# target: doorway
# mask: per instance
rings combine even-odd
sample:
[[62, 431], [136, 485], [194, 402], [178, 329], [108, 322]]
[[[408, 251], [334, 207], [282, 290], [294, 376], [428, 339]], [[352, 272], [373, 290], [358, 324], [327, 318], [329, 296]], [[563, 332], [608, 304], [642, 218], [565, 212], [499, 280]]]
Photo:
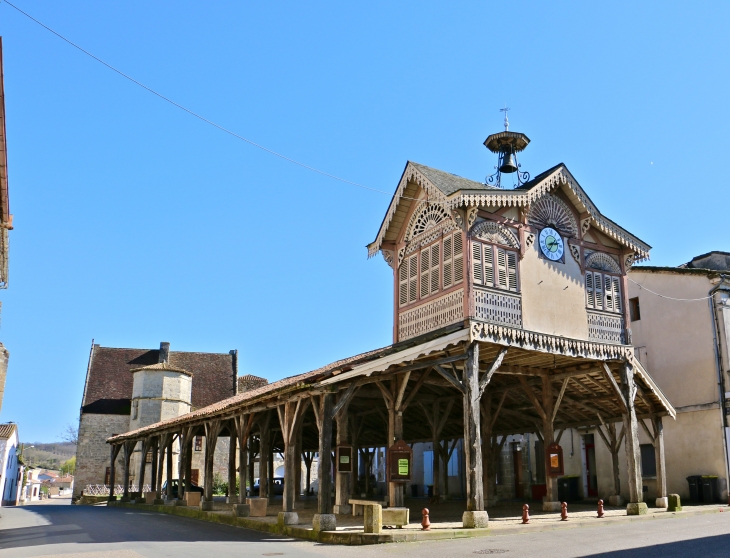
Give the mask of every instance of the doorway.
[[598, 493], [597, 486], [597, 476], [594, 438], [594, 434], [586, 434], [584, 438], [585, 464], [585, 486], [587, 490], [586, 497], [597, 497]]
[[520, 499], [524, 498], [523, 473], [523, 464], [521, 446], [519, 442], [513, 442], [512, 445], [513, 462], [514, 470], [514, 480], [515, 498]]

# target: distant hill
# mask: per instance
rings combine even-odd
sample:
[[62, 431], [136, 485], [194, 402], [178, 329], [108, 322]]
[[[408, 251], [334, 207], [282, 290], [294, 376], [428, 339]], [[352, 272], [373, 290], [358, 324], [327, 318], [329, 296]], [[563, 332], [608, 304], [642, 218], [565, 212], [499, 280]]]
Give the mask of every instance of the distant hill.
[[33, 442], [25, 445], [24, 453], [26, 464], [54, 470], [59, 469], [62, 464], [76, 454], [76, 444], [65, 442], [57, 442], [49, 443]]

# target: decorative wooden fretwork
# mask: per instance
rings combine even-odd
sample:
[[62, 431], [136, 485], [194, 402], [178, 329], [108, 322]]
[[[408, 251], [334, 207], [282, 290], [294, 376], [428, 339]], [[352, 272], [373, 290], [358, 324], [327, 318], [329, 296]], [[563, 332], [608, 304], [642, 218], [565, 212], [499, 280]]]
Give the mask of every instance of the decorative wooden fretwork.
[[471, 207], [467, 209], [467, 228], [471, 228], [474, 223], [476, 220], [478, 212], [478, 208], [476, 207]]
[[575, 217], [568, 205], [556, 196], [548, 194], [531, 204], [528, 216], [528, 223], [536, 228], [541, 229], [549, 226], [555, 229], [562, 235], [568, 237], [577, 237], [578, 227]]
[[382, 254], [384, 259], [388, 265], [392, 268], [393, 268], [394, 262], [394, 252], [390, 250], [382, 250]]
[[576, 245], [572, 244], [569, 244], [569, 246], [571, 254], [577, 263], [581, 264], [580, 251], [580, 247]]
[[528, 233], [525, 237], [525, 246], [529, 248], [533, 243], [535, 239], [535, 235], [531, 233]]
[[463, 289], [459, 289], [419, 306], [414, 307], [400, 313], [398, 319], [398, 340], [402, 341], [458, 322], [464, 319], [463, 306]]
[[588, 329], [590, 340], [614, 343], [625, 343], [625, 328], [623, 316], [605, 312], [587, 311]]
[[610, 273], [617, 274], [621, 274], [621, 269], [617, 260], [609, 254], [602, 252], [586, 251], [585, 266], [592, 269], [601, 270]]
[[515, 232], [510, 228], [493, 221], [483, 220], [473, 226], [470, 231], [471, 238], [477, 238], [486, 242], [508, 246], [515, 249], [519, 249], [520, 245], [519, 241]]
[[446, 220], [451, 221], [450, 213], [440, 204], [424, 201], [419, 204], [414, 212], [406, 230], [405, 239], [407, 243], [414, 238], [433, 229]]
[[634, 254], [630, 254], [626, 256], [625, 263], [625, 268], [627, 272], [633, 267], [634, 261]]
[[581, 234], [584, 236], [588, 231], [590, 227], [590, 217], [588, 217], [581, 220]]
[[475, 318], [481, 320], [492, 323], [507, 325], [515, 327], [522, 328], [522, 319], [521, 298], [518, 294], [507, 293], [503, 291], [475, 287], [474, 292], [474, 304]]

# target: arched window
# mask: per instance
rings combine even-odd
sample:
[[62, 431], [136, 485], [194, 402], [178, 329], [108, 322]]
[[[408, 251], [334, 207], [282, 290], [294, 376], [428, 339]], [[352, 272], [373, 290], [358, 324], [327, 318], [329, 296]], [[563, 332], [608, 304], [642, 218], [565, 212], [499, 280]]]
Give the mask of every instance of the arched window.
[[485, 220], [477, 223], [471, 229], [472, 269], [472, 280], [474, 284], [489, 287], [518, 292], [519, 288], [518, 279], [518, 259], [519, 242], [513, 231], [507, 227], [494, 222]]
[[610, 255], [600, 252], [592, 252], [586, 256], [585, 264], [586, 268], [586, 304], [588, 308], [592, 309], [618, 313], [622, 312], [621, 299], [621, 269], [618, 263]]

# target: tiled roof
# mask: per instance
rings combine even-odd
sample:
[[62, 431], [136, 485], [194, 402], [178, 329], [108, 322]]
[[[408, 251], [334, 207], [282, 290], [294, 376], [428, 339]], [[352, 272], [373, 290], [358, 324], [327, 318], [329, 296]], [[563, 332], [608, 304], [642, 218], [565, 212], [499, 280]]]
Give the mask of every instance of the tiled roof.
[[170, 419], [115, 436], [109, 439], [114, 441], [137, 437], [146, 432], [160, 429], [189, 421], [214, 415], [232, 408], [243, 406], [258, 399], [271, 396], [277, 392], [300, 385], [303, 387], [319, 380], [338, 370], [347, 369], [354, 365], [369, 361], [388, 353], [393, 347], [393, 345], [385, 347], [334, 362], [313, 371], [289, 377], [237, 395], [184, 415]]
[[249, 375], [239, 376], [237, 380], [238, 382], [238, 393], [255, 389], [268, 384], [268, 380], [264, 378], [253, 375], [247, 374]]
[[[159, 350], [116, 348], [102, 347], [94, 344], [81, 412], [99, 414], [130, 414], [133, 379], [132, 369], [158, 364], [159, 360]], [[175, 368], [182, 369], [192, 374], [192, 408], [201, 408], [236, 394], [236, 377], [235, 354], [170, 351], [169, 356], [169, 365]]]
[[409, 162], [415, 167], [436, 187], [447, 196], [459, 190], [491, 190], [496, 188], [468, 179], [414, 162]]
[[17, 428], [17, 424], [13, 423], [5, 423], [0, 425], [0, 439], [7, 439], [15, 432]]
[[152, 371], [156, 371], [158, 370], [175, 372], [182, 373], [191, 376], [193, 375], [189, 372], [181, 368], [175, 367], [167, 363], [158, 363], [156, 364], [150, 365], [132, 369], [131, 372], [143, 371], [147, 370]]

